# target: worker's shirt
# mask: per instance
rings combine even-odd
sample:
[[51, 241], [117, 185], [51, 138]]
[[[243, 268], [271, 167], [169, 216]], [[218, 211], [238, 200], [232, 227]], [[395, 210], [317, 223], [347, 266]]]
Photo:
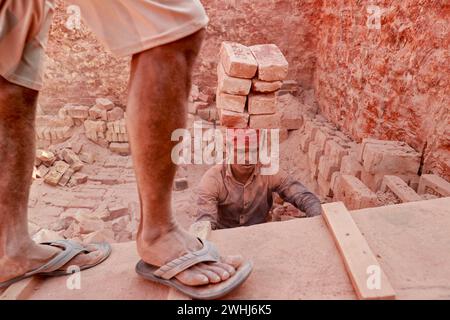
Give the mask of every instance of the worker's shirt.
[[282, 171], [275, 175], [260, 175], [260, 167], [256, 167], [252, 175], [245, 184], [239, 182], [233, 176], [230, 165], [216, 165], [208, 170], [202, 178], [198, 191], [198, 202], [197, 221], [210, 221], [213, 229], [231, 228], [241, 226], [247, 226], [266, 222], [273, 203], [272, 192], [276, 192], [286, 201], [292, 204], [305, 213], [309, 217], [321, 214], [321, 207], [319, 199], [302, 184], [294, 180]]

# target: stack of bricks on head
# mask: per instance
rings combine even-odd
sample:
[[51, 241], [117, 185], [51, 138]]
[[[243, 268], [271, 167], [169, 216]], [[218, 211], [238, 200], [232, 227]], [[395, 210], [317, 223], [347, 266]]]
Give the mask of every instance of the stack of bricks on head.
[[277, 92], [282, 87], [283, 81], [288, 76], [288, 62], [278, 47], [274, 44], [268, 44], [256, 45], [248, 47], [237, 43], [223, 42], [220, 52], [220, 60], [217, 67], [218, 81], [217, 95], [216, 99], [221, 125], [228, 128], [243, 129], [247, 128], [256, 129], [276, 129], [280, 128], [281, 114], [277, 107]]

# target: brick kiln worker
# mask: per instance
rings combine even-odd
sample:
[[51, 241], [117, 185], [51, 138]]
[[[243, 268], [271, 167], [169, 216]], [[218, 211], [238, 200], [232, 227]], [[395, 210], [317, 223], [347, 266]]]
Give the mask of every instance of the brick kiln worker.
[[[194, 298], [217, 298], [233, 290], [249, 276], [252, 266], [240, 256], [221, 257], [211, 243], [201, 241], [184, 230], [175, 222], [171, 210], [171, 190], [176, 167], [171, 160], [171, 151], [175, 143], [169, 140], [173, 131], [184, 126], [193, 65], [200, 48], [208, 18], [199, 0], [109, 0], [68, 0], [81, 8], [81, 17], [104, 44], [117, 56], [132, 56], [127, 111], [127, 125], [137, 178], [141, 208], [141, 220], [137, 237], [137, 249], [141, 259], [135, 270], [145, 278], [175, 287]], [[111, 249], [107, 243], [86, 246], [67, 240], [43, 244], [34, 243], [28, 234], [27, 221], [27, 204], [35, 154], [35, 115], [38, 93], [42, 86], [44, 47], [47, 40], [54, 4], [52, 0], [0, 0], [0, 290], [24, 278], [34, 275], [54, 276], [67, 274], [67, 266], [77, 265], [82, 269], [93, 267], [109, 257]]]
[[[272, 206], [272, 192], [276, 192], [285, 200], [304, 212], [309, 217], [320, 215], [322, 211], [320, 200], [301, 183], [293, 179], [285, 172], [281, 170], [275, 175], [261, 175], [261, 164], [250, 164], [247, 155], [245, 164], [226, 164], [217, 165], [209, 169], [202, 178], [198, 189], [197, 208], [197, 221], [210, 221], [212, 229], [232, 228], [242, 226], [247, 226], [267, 222], [269, 213]], [[245, 150], [248, 152], [248, 142]], [[238, 149], [235, 144], [235, 151]]]

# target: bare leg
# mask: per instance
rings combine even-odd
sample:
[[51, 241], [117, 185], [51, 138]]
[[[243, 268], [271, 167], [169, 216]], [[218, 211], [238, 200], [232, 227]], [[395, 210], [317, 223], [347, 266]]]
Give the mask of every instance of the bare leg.
[[[138, 252], [145, 262], [160, 266], [190, 251], [198, 250], [201, 246], [197, 239], [180, 228], [174, 220], [171, 211], [171, 199], [172, 185], [176, 169], [171, 159], [171, 151], [176, 142], [171, 142], [171, 135], [174, 130], [185, 126], [187, 100], [191, 85], [191, 72], [205, 32], [201, 31], [181, 40], [140, 53], [133, 57], [130, 88], [127, 110], [127, 123], [141, 202], [141, 220], [137, 240]], [[178, 275], [176, 279], [188, 285], [197, 285], [224, 280], [234, 273], [241, 260], [241, 257], [226, 257], [222, 263], [198, 265]]]
[[[35, 155], [35, 136], [34, 127], [36, 104], [38, 92], [10, 83], [0, 76], [0, 207], [0, 282], [14, 278], [38, 267], [50, 259], [58, 253], [58, 249], [47, 246], [36, 245], [31, 239], [28, 233], [27, 208], [30, 187], [32, 179], [32, 173]], [[83, 255], [71, 261], [71, 264], [83, 264], [89, 261], [94, 261], [98, 256], [98, 252], [87, 255]]]

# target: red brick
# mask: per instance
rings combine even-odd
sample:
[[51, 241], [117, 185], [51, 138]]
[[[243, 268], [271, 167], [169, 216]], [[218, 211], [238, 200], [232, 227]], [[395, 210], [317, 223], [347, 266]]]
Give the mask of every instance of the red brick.
[[254, 77], [258, 69], [258, 65], [253, 55], [251, 50], [247, 47], [243, 45], [237, 43], [229, 42], [223, 42], [221, 47], [220, 54], [220, 60], [223, 66], [225, 71], [229, 76], [241, 78], [245, 78], [250, 79]]
[[218, 82], [218, 90], [225, 93], [239, 95], [246, 95], [250, 92], [252, 81], [249, 79], [238, 78], [229, 76], [226, 74], [221, 63], [219, 63], [217, 68]]
[[279, 129], [280, 127], [281, 118], [279, 113], [274, 113], [276, 114], [258, 115], [251, 115], [250, 118], [250, 128], [257, 129]]
[[334, 194], [335, 200], [339, 201], [343, 201], [348, 209], [355, 210], [370, 207], [374, 207], [379, 205], [377, 195], [373, 192], [363, 183], [357, 178], [353, 176], [347, 175], [341, 175], [339, 179], [339, 185], [336, 189]]
[[352, 154], [350, 155], [346, 155], [342, 157], [341, 161], [340, 172], [343, 174], [348, 175], [352, 175], [360, 179], [361, 179], [361, 174], [363, 169], [361, 164], [357, 161], [355, 156], [356, 155]]
[[113, 109], [115, 104], [108, 99], [103, 98], [99, 98], [95, 100], [97, 101], [96, 102], [95, 107], [100, 108], [98, 109], [109, 111]]
[[97, 120], [97, 119], [106, 121], [107, 119], [107, 113], [108, 111], [104, 109], [100, 109], [99, 107], [95, 106], [89, 109], [89, 119], [92, 120]]
[[271, 81], [284, 80], [288, 73], [288, 68], [289, 64], [283, 54], [278, 47], [274, 44], [265, 44], [252, 46], [250, 48], [254, 55], [258, 64], [258, 80]]
[[123, 109], [119, 107], [115, 107], [110, 111], [107, 112], [107, 117], [108, 121], [116, 121], [124, 118], [124, 111]]
[[216, 100], [217, 104], [217, 108], [230, 111], [242, 113], [245, 109], [247, 98], [246, 96], [237, 95], [233, 95], [221, 92], [217, 92], [217, 96]]
[[277, 96], [273, 93], [263, 94], [259, 94], [251, 93], [248, 97], [248, 111], [250, 115], [257, 114], [274, 114], [277, 110]]
[[392, 192], [403, 202], [421, 201], [423, 199], [400, 178], [396, 176], [392, 175], [385, 175], [383, 178], [380, 190], [382, 192], [386, 192], [387, 188]]
[[319, 191], [319, 195], [322, 197], [329, 197], [331, 194], [331, 187], [330, 189], [331, 184], [330, 180], [327, 179], [320, 174], [320, 170], [317, 177], [317, 182]]
[[257, 79], [252, 79], [252, 91], [254, 92], [265, 93], [274, 92], [280, 89], [283, 83], [284, 82], [278, 81], [264, 81]]
[[437, 195], [441, 197], [450, 197], [450, 183], [444, 179], [437, 175], [431, 174], [423, 174], [420, 178], [419, 182], [418, 191], [419, 194], [429, 193]]
[[373, 142], [368, 142], [366, 139], [361, 146], [362, 159], [363, 166], [366, 171], [371, 174], [409, 174], [413, 173], [417, 174], [420, 164], [420, 154], [403, 142], [395, 141], [383, 141], [381, 140]]
[[346, 145], [343, 145], [335, 139], [331, 139], [325, 142], [324, 154], [330, 157], [332, 160], [337, 166], [339, 169], [341, 166], [341, 162], [343, 157], [348, 154], [350, 148]]
[[225, 127], [232, 128], [247, 128], [249, 119], [249, 117], [248, 113], [233, 112], [233, 111], [219, 109], [219, 113], [221, 125]]
[[89, 114], [89, 110], [90, 108], [86, 106], [68, 105], [64, 106], [64, 107], [67, 111], [68, 115], [72, 118], [77, 119], [81, 119], [83, 120], [88, 118]]
[[309, 163], [311, 164], [318, 165], [320, 157], [323, 155], [323, 150], [319, 145], [314, 142], [311, 142], [308, 151], [308, 155]]
[[324, 155], [320, 157], [318, 165], [318, 169], [319, 175], [321, 175], [325, 180], [330, 181], [331, 181], [331, 177], [334, 172], [339, 171], [340, 168], [334, 159], [328, 156]]

